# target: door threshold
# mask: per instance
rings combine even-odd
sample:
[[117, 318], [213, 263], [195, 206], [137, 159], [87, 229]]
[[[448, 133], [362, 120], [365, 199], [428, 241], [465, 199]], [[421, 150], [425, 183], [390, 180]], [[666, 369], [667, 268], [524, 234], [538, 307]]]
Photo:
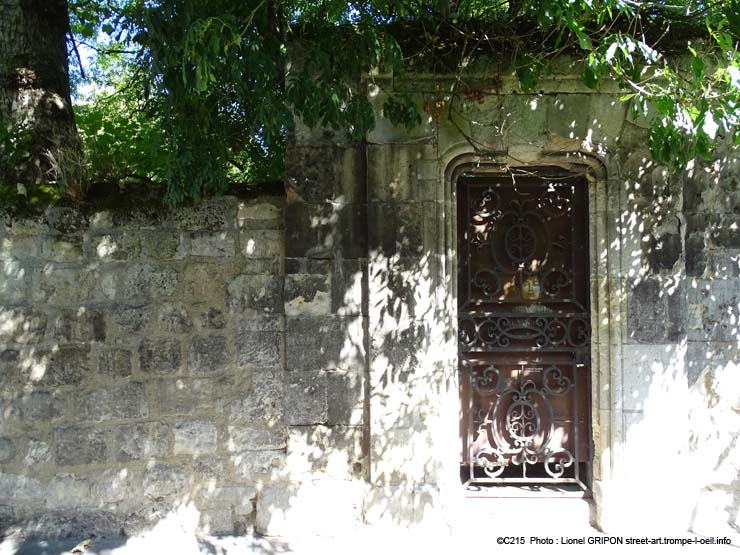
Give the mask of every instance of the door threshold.
[[524, 484], [517, 485], [513, 484], [501, 484], [497, 485], [479, 484], [469, 484], [465, 486], [465, 498], [577, 498], [588, 499], [592, 498], [590, 490], [585, 490], [576, 484], [544, 484], [540, 485]]

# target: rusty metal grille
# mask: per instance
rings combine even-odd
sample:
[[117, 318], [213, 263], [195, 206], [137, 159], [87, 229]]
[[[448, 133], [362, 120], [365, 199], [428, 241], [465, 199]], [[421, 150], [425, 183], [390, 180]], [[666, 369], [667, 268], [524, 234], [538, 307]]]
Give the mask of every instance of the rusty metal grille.
[[574, 483], [586, 489], [585, 478], [591, 457], [590, 404], [590, 323], [588, 273], [587, 186], [585, 179], [543, 169], [523, 175], [462, 175], [458, 180], [458, 323], [461, 396], [462, 475], [466, 484], [531, 483]]

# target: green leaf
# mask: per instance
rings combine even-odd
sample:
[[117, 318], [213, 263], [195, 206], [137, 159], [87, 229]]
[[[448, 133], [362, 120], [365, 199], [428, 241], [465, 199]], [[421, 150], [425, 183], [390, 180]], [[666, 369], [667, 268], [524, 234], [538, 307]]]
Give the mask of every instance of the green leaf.
[[591, 40], [589, 36], [584, 32], [580, 30], [575, 31], [579, 41], [579, 45], [582, 50], [591, 51], [593, 50], [593, 45]]
[[516, 74], [519, 80], [522, 90], [526, 91], [530, 91], [536, 86], [539, 75], [539, 68], [535, 59], [529, 56], [526, 56], [519, 59], [516, 65]]
[[585, 65], [583, 72], [583, 78], [584, 82], [589, 88], [594, 89], [596, 88], [599, 82], [599, 77], [589, 65]]
[[702, 58], [696, 56], [692, 58], [692, 65], [691, 63], [693, 77], [696, 81], [700, 81], [704, 78], [705, 64]]

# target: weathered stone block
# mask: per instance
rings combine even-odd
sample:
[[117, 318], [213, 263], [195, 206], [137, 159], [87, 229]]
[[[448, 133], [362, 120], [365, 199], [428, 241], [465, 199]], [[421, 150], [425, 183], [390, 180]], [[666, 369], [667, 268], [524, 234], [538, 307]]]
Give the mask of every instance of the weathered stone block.
[[193, 415], [201, 412], [208, 413], [213, 412], [217, 414], [223, 413], [226, 401], [241, 393], [244, 388], [235, 382], [234, 378], [227, 376], [222, 376], [213, 378], [165, 379], [151, 384], [151, 391], [161, 415]]
[[103, 311], [83, 307], [73, 310], [64, 310], [55, 316], [53, 322], [54, 338], [68, 341], [89, 342], [94, 341], [101, 342], [106, 340], [106, 316]]
[[285, 258], [285, 274], [319, 274], [326, 275], [330, 274], [334, 261], [329, 259], [301, 258]]
[[254, 486], [242, 485], [237, 486], [226, 486], [206, 487], [201, 490], [201, 495], [209, 504], [231, 506], [236, 514], [245, 516], [253, 513], [253, 504], [257, 494], [257, 490]]
[[615, 145], [621, 136], [621, 130], [626, 116], [628, 104], [619, 100], [619, 95], [590, 95], [591, 99], [591, 111], [587, 138], [591, 138], [591, 143], [595, 145], [600, 144], [605, 146], [610, 149]]
[[114, 323], [119, 327], [126, 331], [135, 333], [144, 330], [148, 325], [152, 318], [151, 307], [147, 304], [140, 306], [116, 306], [111, 309], [111, 316]]
[[233, 421], [257, 422], [269, 424], [278, 422], [283, 419], [285, 389], [282, 369], [260, 369], [254, 371], [252, 378], [252, 386], [248, 393], [240, 397], [231, 404], [230, 417]]
[[46, 302], [57, 305], [66, 305], [90, 302], [94, 300], [98, 289], [102, 286], [94, 269], [90, 268], [64, 268], [57, 265], [48, 264], [39, 272], [39, 286], [33, 288], [32, 299], [38, 302]]
[[37, 236], [12, 236], [0, 239], [0, 259], [24, 259], [36, 257], [37, 252]]
[[346, 258], [362, 258], [367, 256], [367, 209], [365, 205], [353, 205], [311, 204], [294, 201], [286, 206], [285, 256], [291, 258], [331, 258], [337, 253]]
[[179, 340], [173, 339], [144, 339], [139, 348], [140, 365], [141, 371], [147, 373], [168, 374], [177, 372], [180, 366], [181, 360], [181, 346]]
[[62, 428], [57, 428], [53, 430], [54, 448], [54, 460], [57, 465], [69, 465], [99, 463], [106, 462], [108, 452], [104, 432], [89, 428], [73, 426]]
[[686, 272], [688, 276], [699, 277], [703, 275], [705, 271], [707, 263], [707, 257], [705, 240], [702, 233], [693, 233], [686, 236], [685, 256]]
[[20, 396], [15, 402], [17, 412], [22, 420], [31, 423], [48, 421], [61, 415], [62, 411], [62, 402], [58, 395], [43, 391], [31, 391]]
[[147, 522], [143, 515], [135, 513], [124, 515], [107, 510], [90, 507], [82, 507], [75, 509], [64, 509], [48, 510], [25, 525], [25, 533], [31, 538], [64, 540], [70, 548], [74, 545], [75, 541], [70, 542], [69, 538], [86, 538], [98, 534], [103, 537], [116, 537], [122, 534], [131, 535], [143, 531], [146, 527]]
[[290, 274], [285, 277], [285, 289], [284, 293], [285, 309], [285, 314], [291, 316], [317, 316], [330, 314], [331, 309], [330, 284], [330, 276], [322, 275]]
[[73, 262], [82, 260], [84, 258], [82, 237], [67, 236], [63, 239], [55, 237], [42, 237], [41, 242], [41, 255], [44, 259], [57, 262]]
[[740, 277], [740, 251], [731, 251], [724, 250], [711, 252], [709, 267], [709, 275], [716, 278], [736, 278]]
[[89, 373], [90, 368], [88, 348], [70, 345], [61, 347], [57, 350], [42, 356], [38, 363], [29, 369], [31, 380], [39, 384], [48, 385], [76, 385], [80, 383], [85, 375]]
[[216, 308], [211, 307], [203, 310], [198, 316], [197, 321], [199, 326], [204, 329], [208, 329], [219, 330], [225, 328], [227, 320], [226, 316], [223, 311]]
[[188, 422], [181, 422], [176, 425], [174, 429], [174, 455], [183, 454], [198, 455], [214, 453], [216, 451], [218, 442], [218, 432], [216, 427], [212, 422], [204, 421], [192, 421]]
[[184, 493], [187, 487], [187, 478], [185, 472], [179, 466], [164, 464], [155, 464], [147, 468], [143, 482], [144, 494], [150, 498], [155, 499], [177, 495]]
[[360, 478], [363, 476], [364, 458], [362, 447], [362, 441], [363, 433], [361, 428], [338, 426], [329, 427], [323, 426], [301, 426], [290, 428], [287, 451], [288, 455], [287, 463], [289, 471], [296, 474], [309, 474], [320, 473], [342, 479]]
[[189, 362], [190, 369], [196, 373], [208, 373], [221, 370], [228, 366], [231, 356], [228, 350], [225, 336], [213, 335], [209, 336], [196, 336], [192, 338], [190, 349]]
[[120, 378], [130, 376], [132, 372], [132, 355], [131, 351], [124, 349], [106, 349], [98, 352], [98, 373], [104, 376]]
[[422, 203], [371, 203], [368, 207], [368, 237], [369, 249], [387, 256], [408, 256], [421, 254], [424, 250], [423, 244]]
[[367, 259], [357, 260], [336, 260], [333, 265], [331, 276], [331, 313], [343, 316], [349, 316], [367, 314], [368, 303], [367, 294], [368, 286]]
[[182, 249], [181, 234], [177, 231], [149, 231], [141, 236], [141, 254], [146, 257], [159, 260], [174, 259], [184, 258], [185, 254], [183, 247]]
[[215, 509], [208, 509], [201, 511], [198, 528], [202, 533], [214, 535], [234, 535], [234, 521], [232, 517], [232, 513], [230, 508], [217, 508]]
[[327, 396], [327, 384], [325, 372], [318, 372], [286, 372], [287, 382], [285, 417], [288, 424], [297, 425], [324, 424], [328, 419]]
[[89, 241], [89, 253], [91, 258], [103, 261], [126, 260], [130, 260], [135, 258], [139, 255], [143, 236], [132, 233], [123, 232], [116, 234], [96, 235], [91, 237]]
[[50, 461], [51, 457], [49, 446], [46, 442], [38, 440], [30, 439], [28, 443], [26, 454], [23, 460], [24, 465], [29, 466], [34, 466], [46, 463]]
[[239, 453], [245, 451], [275, 450], [284, 449], [287, 444], [287, 430], [282, 426], [277, 426], [273, 428], [261, 427], [253, 427], [247, 428], [243, 427], [229, 426], [228, 431], [229, 437], [227, 447], [230, 453]]
[[159, 227], [163, 227], [165, 219], [170, 212], [157, 203], [139, 203], [136, 210], [116, 210], [111, 212], [111, 224], [105, 227], [118, 229], [127, 228], [149, 230]]
[[186, 299], [193, 302], [203, 302], [207, 300], [216, 300], [218, 305], [222, 304], [224, 299], [223, 292], [223, 285], [214, 288], [214, 284], [225, 284], [231, 279], [225, 267], [211, 263], [209, 264], [188, 264], [183, 273], [183, 292]]
[[94, 502], [91, 496], [92, 490], [90, 480], [84, 477], [78, 475], [66, 473], [57, 473], [49, 482], [47, 490], [46, 505], [47, 509], [70, 509], [93, 505]]
[[740, 215], [723, 215], [718, 225], [711, 230], [710, 234], [710, 238], [713, 244], [720, 248], [735, 249], [740, 249]]
[[240, 266], [239, 270], [242, 275], [283, 275], [282, 266], [282, 257], [274, 257], [272, 258], [248, 258], [244, 264]]
[[114, 227], [113, 216], [111, 212], [107, 210], [99, 210], [101, 211], [96, 211], [89, 216], [89, 224], [92, 229], [104, 228]]
[[134, 460], [157, 459], [166, 458], [172, 450], [172, 432], [170, 424], [160, 423], [138, 424], [121, 426], [115, 429], [113, 436], [113, 456], [116, 461], [123, 462]]
[[212, 257], [224, 258], [234, 256], [236, 249], [234, 236], [226, 232], [197, 232], [190, 235], [190, 242], [191, 252], [192, 256]]
[[327, 424], [332, 425], [336, 424], [347, 425], [360, 425], [363, 421], [364, 389], [363, 390], [364, 375], [360, 372], [341, 373], [337, 372], [330, 372], [326, 374], [327, 394]]
[[164, 331], [170, 333], [188, 333], [192, 328], [192, 321], [185, 306], [179, 303], [166, 303], [159, 308], [158, 317], [159, 327]]
[[172, 212], [169, 219], [177, 228], [207, 231], [226, 231], [234, 229], [236, 225], [236, 216], [238, 201], [233, 197], [221, 197], [206, 200], [193, 207], [181, 207]]
[[410, 321], [393, 325], [393, 330], [389, 332], [387, 327], [382, 324], [371, 332], [371, 344], [373, 348], [371, 360], [377, 361], [377, 365], [371, 369], [374, 373], [379, 374], [385, 380], [402, 383], [408, 383], [414, 375], [421, 371], [421, 361], [425, 353], [429, 350], [432, 340], [429, 325], [423, 321]]
[[682, 284], [676, 285], [671, 278], [648, 277], [634, 283], [628, 290], [627, 305], [627, 330], [629, 338], [641, 343], [649, 343], [676, 342], [685, 336], [687, 319], [686, 304], [686, 293]]
[[683, 248], [680, 234], [673, 233], [667, 233], [657, 237], [651, 236], [650, 241], [647, 242], [645, 254], [649, 265], [652, 271], [657, 273], [661, 270], [672, 270], [676, 262], [680, 259]]
[[10, 463], [14, 461], [16, 454], [16, 447], [15, 443], [12, 439], [0, 437], [0, 463]]
[[439, 310], [436, 301], [437, 277], [439, 273], [437, 260], [433, 257], [419, 257], [389, 258], [381, 257], [370, 261], [368, 271], [372, 278], [368, 286], [368, 302], [374, 319], [385, 320], [392, 326], [396, 323], [417, 319], [426, 319]]
[[103, 472], [96, 482], [92, 484], [92, 496], [99, 503], [116, 503], [125, 502], [136, 498], [139, 493], [139, 485], [141, 482], [141, 477], [138, 472], [134, 471], [116, 465], [110, 467]]
[[284, 317], [281, 315], [238, 315], [236, 325], [238, 335], [256, 331], [285, 332], [285, 326]]
[[418, 146], [387, 144], [385, 145], [368, 145], [367, 150], [368, 186], [369, 200], [374, 201], [405, 201], [417, 199], [416, 165], [418, 160], [422, 155], [422, 148]]
[[259, 476], [273, 473], [283, 468], [286, 461], [285, 450], [278, 450], [274, 451], [246, 451], [239, 454], [235, 461], [235, 471], [238, 477], [253, 480]]
[[307, 202], [317, 202], [332, 201], [350, 203], [365, 199], [365, 165], [363, 148], [341, 148], [331, 145], [321, 146], [291, 146], [286, 152], [286, 165], [292, 178], [291, 182], [292, 192], [301, 200]]
[[687, 234], [701, 233], [720, 228], [721, 215], [714, 212], [699, 212], [689, 211], [684, 214], [686, 221], [686, 230]]
[[282, 334], [278, 332], [268, 331], [245, 331], [237, 335], [237, 363], [241, 366], [245, 365], [266, 366], [273, 366], [279, 364], [281, 360], [281, 350]]
[[282, 232], [278, 230], [250, 229], [240, 231], [240, 251], [247, 259], [271, 259], [281, 256], [283, 248]]
[[113, 419], [132, 419], [146, 417], [149, 413], [148, 405], [145, 394], [144, 384], [140, 382], [132, 382], [119, 387], [101, 388], [88, 392], [78, 392], [75, 407], [81, 421], [105, 421]]
[[730, 341], [737, 341], [737, 323], [740, 318], [740, 280], [732, 279], [725, 280], [695, 280], [690, 284], [688, 298], [689, 306], [701, 306], [701, 328], [690, 331], [689, 340]]
[[315, 370], [346, 369], [364, 366], [364, 335], [361, 318], [327, 317], [323, 318], [286, 318], [286, 368], [291, 371], [302, 370]]
[[[232, 462], [229, 458], [225, 457], [220, 453], [192, 457], [191, 469], [188, 474], [193, 478], [192, 482], [200, 486], [200, 492], [205, 488], [209, 488], [219, 484], [224, 484], [227, 480], [226, 476], [230, 473]], [[220, 424], [218, 429], [223, 429]]]
[[0, 472], [0, 499], [6, 501], [13, 501], [17, 504], [33, 502], [43, 499], [45, 495], [45, 489], [39, 480], [21, 475]]
[[547, 113], [548, 129], [551, 133], [569, 138], [585, 138], [587, 133], [588, 125], [588, 118], [590, 111], [591, 94], [569, 94], [567, 95], [558, 95], [550, 106]]
[[132, 267], [124, 278], [123, 293], [126, 297], [141, 297], [157, 299], [171, 296], [175, 290], [178, 282], [178, 274], [176, 270], [166, 267], [156, 267], [149, 264], [140, 264]]
[[8, 349], [0, 351], [0, 383], [11, 384], [19, 377], [19, 367], [20, 355], [19, 351], [11, 349]]
[[46, 209], [44, 216], [44, 221], [50, 230], [56, 232], [63, 234], [78, 233], [86, 230], [89, 225], [89, 215], [73, 208], [63, 207], [51, 207]]
[[247, 311], [254, 314], [278, 314], [283, 312], [283, 280], [280, 276], [248, 275], [240, 275], [227, 284], [227, 304], [233, 312], [243, 312]]
[[282, 202], [282, 198], [276, 197], [273, 199], [262, 198], [251, 201], [247, 201], [239, 205], [237, 216], [238, 226], [242, 229], [256, 229], [260, 230], [275, 229], [280, 229], [283, 223]]
[[0, 260], [0, 296], [0, 300], [11, 302], [19, 302], [28, 298], [28, 272], [21, 262], [17, 260]]
[[0, 307], [0, 342], [5, 343], [21, 343], [25, 344], [38, 342], [42, 339], [47, 327], [47, 317], [45, 313], [31, 308], [12, 308]]

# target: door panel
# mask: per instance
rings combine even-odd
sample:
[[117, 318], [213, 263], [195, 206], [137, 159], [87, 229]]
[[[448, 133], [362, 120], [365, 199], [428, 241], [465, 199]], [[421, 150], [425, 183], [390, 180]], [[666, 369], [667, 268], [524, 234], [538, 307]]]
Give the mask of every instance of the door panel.
[[587, 187], [585, 179], [543, 169], [526, 175], [464, 175], [458, 179], [458, 318], [461, 397], [461, 425], [463, 477], [469, 483], [526, 482], [571, 482], [583, 485], [583, 468], [591, 460], [590, 403], [590, 348], [588, 272]]

